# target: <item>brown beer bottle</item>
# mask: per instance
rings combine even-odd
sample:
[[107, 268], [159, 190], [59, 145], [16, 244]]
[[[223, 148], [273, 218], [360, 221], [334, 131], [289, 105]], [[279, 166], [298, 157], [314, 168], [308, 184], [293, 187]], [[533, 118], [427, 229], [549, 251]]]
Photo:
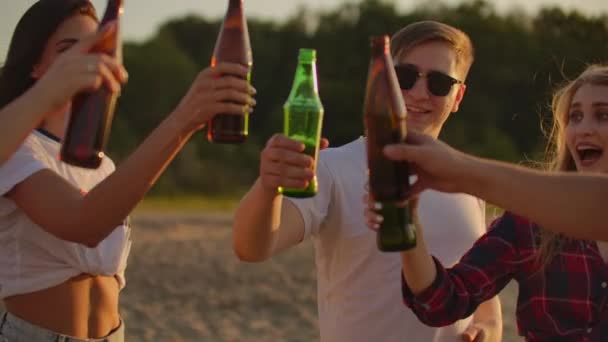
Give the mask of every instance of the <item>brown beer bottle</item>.
[[[250, 82], [251, 68], [253, 63], [248, 30], [243, 8], [243, 0], [229, 0], [229, 4], [214, 50], [210, 66], [214, 66], [221, 62], [228, 62], [241, 64], [250, 69], [246, 80]], [[207, 137], [210, 142], [219, 143], [229, 143], [234, 144], [244, 142], [248, 136], [249, 116], [249, 112], [243, 115], [223, 114], [219, 114], [214, 117], [209, 124], [208, 128]]]
[[408, 208], [399, 206], [398, 202], [406, 200], [409, 187], [409, 172], [408, 163], [403, 161], [397, 162], [390, 160], [384, 156], [383, 149], [386, 145], [405, 142], [407, 132], [406, 127], [406, 108], [397, 79], [390, 54], [389, 37], [385, 35], [371, 38], [372, 55], [369, 69], [364, 107], [364, 121], [366, 132], [366, 137], [370, 192], [376, 202], [381, 204], [380, 212], [384, 219], [378, 232], [377, 239], [378, 248], [383, 251], [397, 251], [409, 249], [415, 246], [416, 242], [415, 233]]
[[[59, 157], [63, 162], [80, 167], [94, 169], [99, 167], [103, 158], [105, 149], [109, 136], [118, 94], [112, 92], [102, 85], [99, 89], [89, 92], [81, 92], [72, 99], [71, 112]], [[119, 33], [119, 19], [123, 11], [123, 0], [109, 0], [105, 13], [99, 27], [101, 29], [110, 22], [115, 21], [117, 27], [114, 34], [107, 36], [104, 40], [97, 43], [92, 49], [91, 53], [104, 53], [122, 60], [122, 44]]]

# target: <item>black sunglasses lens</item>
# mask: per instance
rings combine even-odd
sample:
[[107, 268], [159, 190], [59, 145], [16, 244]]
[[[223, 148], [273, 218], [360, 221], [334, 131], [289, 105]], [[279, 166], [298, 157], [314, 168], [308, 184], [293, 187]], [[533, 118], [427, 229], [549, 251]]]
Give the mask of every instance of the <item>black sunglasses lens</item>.
[[450, 92], [452, 85], [456, 82], [452, 78], [446, 75], [439, 72], [430, 72], [427, 77], [429, 91], [436, 96], [446, 96]]
[[399, 66], [394, 68], [395, 69], [399, 84], [401, 89], [408, 90], [412, 88], [416, 82], [418, 78], [418, 72], [414, 68], [408, 67]]

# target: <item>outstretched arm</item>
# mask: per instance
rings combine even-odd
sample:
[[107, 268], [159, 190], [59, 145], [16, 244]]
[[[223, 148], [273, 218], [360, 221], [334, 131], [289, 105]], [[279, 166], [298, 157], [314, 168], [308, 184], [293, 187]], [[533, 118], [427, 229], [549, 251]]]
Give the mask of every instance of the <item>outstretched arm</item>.
[[452, 148], [440, 141], [425, 135], [412, 132], [408, 134], [409, 143], [387, 147], [385, 154], [393, 160], [407, 160], [413, 163], [419, 180], [414, 186], [414, 192], [419, 192], [427, 187], [446, 192], [466, 192], [525, 217], [545, 228], [579, 239], [608, 240], [608, 230], [605, 225], [608, 217], [604, 207], [608, 200], [608, 176], [592, 174], [548, 173], [506, 163], [479, 158], [465, 154]]
[[[417, 219], [417, 215], [413, 215], [417, 231], [417, 246], [402, 253], [403, 296], [406, 304], [410, 307], [422, 322], [431, 326], [446, 326], [475, 313], [473, 322], [479, 326], [495, 327], [500, 324], [500, 308], [496, 299], [492, 299], [512, 278], [515, 270], [517, 250], [512, 244], [517, 233], [516, 222], [512, 216], [504, 216], [498, 220], [490, 231], [480, 238], [455, 266], [446, 270], [441, 263], [429, 254], [424, 239], [424, 232]], [[376, 229], [381, 219], [374, 211], [372, 203], [369, 203], [365, 215], [369, 228]], [[491, 331], [494, 336], [502, 334], [500, 328]], [[410, 207], [415, 210], [416, 200], [410, 202]]]
[[[304, 145], [281, 134], [277, 134], [270, 139], [261, 154], [260, 176], [251, 189], [242, 200], [236, 212], [233, 227], [233, 246], [236, 254], [242, 261], [257, 262], [263, 261], [301, 241], [304, 237], [305, 225], [302, 215], [296, 206], [279, 194], [278, 187], [305, 188], [314, 177], [313, 160], [310, 156], [303, 154]], [[324, 138], [321, 142], [321, 148], [326, 147], [328, 143]]]
[[85, 197], [70, 183], [55, 173], [45, 169], [38, 171], [16, 185], [7, 195], [26, 213], [29, 218], [50, 233], [62, 239], [92, 246], [97, 245], [119, 225], [138, 203], [194, 132], [203, 127], [205, 123], [218, 113], [240, 114], [244, 112], [244, 106], [253, 104], [245, 78], [247, 70], [242, 66], [234, 64], [223, 64], [212, 68], [208, 68], [199, 74], [188, 93], [177, 107], [145, 140], [114, 173], [97, 185]]

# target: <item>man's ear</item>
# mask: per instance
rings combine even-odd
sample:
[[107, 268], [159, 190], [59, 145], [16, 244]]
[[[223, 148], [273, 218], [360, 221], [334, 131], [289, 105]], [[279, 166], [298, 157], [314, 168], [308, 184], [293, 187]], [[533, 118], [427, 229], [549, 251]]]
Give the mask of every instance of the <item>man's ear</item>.
[[466, 84], [461, 84], [457, 92], [454, 102], [451, 112], [453, 113], [458, 111], [459, 109], [460, 104], [466, 92], [466, 88], [467, 88]]

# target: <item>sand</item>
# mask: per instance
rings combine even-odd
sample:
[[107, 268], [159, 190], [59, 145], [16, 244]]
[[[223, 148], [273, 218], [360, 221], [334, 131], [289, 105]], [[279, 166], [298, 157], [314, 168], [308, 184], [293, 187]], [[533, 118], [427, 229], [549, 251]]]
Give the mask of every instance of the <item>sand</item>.
[[[165, 214], [139, 212], [133, 216], [133, 244], [127, 272], [127, 286], [121, 296], [121, 311], [126, 323], [126, 340], [130, 342], [153, 341], [318, 341], [314, 252], [311, 244], [307, 242], [262, 264], [249, 264], [238, 261], [232, 251], [230, 224], [232, 217], [228, 214]], [[511, 285], [501, 293], [505, 329], [504, 342], [521, 341], [515, 332], [514, 315], [515, 286]]]

